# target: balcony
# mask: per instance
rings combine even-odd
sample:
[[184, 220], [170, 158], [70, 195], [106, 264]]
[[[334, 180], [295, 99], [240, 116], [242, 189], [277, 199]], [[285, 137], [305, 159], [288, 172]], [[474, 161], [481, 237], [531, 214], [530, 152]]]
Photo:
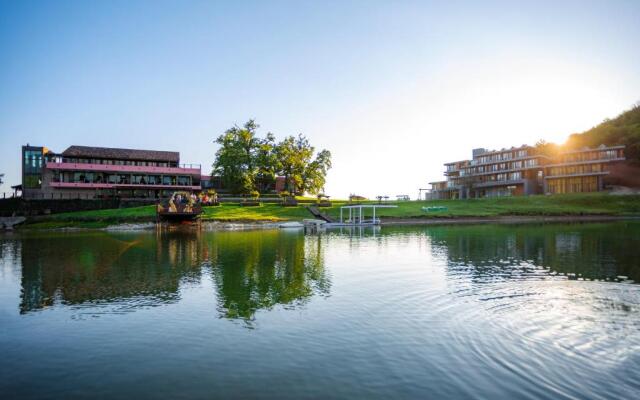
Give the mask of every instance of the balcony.
[[498, 186], [517, 185], [520, 184], [524, 184], [525, 180], [526, 179], [518, 179], [516, 180], [500, 180], [481, 182], [474, 183], [473, 186], [475, 188], [491, 187]]
[[201, 166], [198, 164], [184, 164], [179, 167], [166, 167], [146, 166], [124, 165], [100, 164], [78, 163], [56, 162], [46, 162], [46, 168], [49, 169], [75, 171], [100, 172], [133, 173], [166, 174], [187, 175], [200, 177], [201, 173]]
[[53, 181], [49, 183], [49, 187], [64, 189], [135, 189], [180, 190], [199, 190], [202, 188], [198, 185], [182, 185], [174, 184], [170, 185], [156, 184], [117, 183], [77, 182], [60, 182]]

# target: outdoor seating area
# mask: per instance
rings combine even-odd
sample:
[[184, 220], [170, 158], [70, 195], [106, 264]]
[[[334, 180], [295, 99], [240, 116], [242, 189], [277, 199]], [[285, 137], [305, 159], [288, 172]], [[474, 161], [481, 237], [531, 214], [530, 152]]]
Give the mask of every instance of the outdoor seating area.
[[180, 221], [197, 219], [202, 212], [202, 199], [198, 196], [192, 193], [180, 191], [175, 193], [164, 203], [158, 203], [156, 207], [156, 212], [158, 220], [176, 220]]

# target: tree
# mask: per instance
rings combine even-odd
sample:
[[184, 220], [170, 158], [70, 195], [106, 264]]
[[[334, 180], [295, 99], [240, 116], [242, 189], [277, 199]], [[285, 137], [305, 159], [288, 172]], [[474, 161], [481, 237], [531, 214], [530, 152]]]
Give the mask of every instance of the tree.
[[253, 120], [249, 120], [242, 128], [235, 126], [229, 129], [214, 141], [221, 146], [216, 153], [216, 157], [213, 166], [213, 174], [217, 174], [221, 177], [223, 184], [235, 193], [248, 193], [255, 189], [256, 164], [257, 154], [260, 148], [261, 142], [256, 136], [256, 131], [259, 126]]
[[275, 152], [276, 145], [275, 140], [275, 136], [271, 133], [267, 133], [266, 138], [260, 141], [256, 154], [255, 166], [256, 166], [255, 186], [258, 191], [263, 192], [274, 184], [278, 170], [278, 164]]
[[543, 139], [541, 139], [534, 145], [538, 153], [550, 157], [556, 156], [560, 152], [560, 148], [556, 143], [547, 142]]
[[305, 137], [300, 134], [298, 137], [288, 136], [276, 146], [275, 153], [278, 164], [278, 170], [284, 177], [286, 190], [293, 195], [300, 194], [300, 189], [302, 185], [305, 165], [310, 159], [313, 153], [313, 149], [308, 142]]
[[229, 129], [214, 141], [221, 146], [216, 152], [213, 173], [220, 176], [224, 185], [233, 192], [247, 194], [255, 190], [262, 192], [273, 186], [277, 175], [283, 175], [285, 179], [285, 189], [293, 195], [308, 192], [314, 194], [320, 192], [324, 186], [327, 172], [331, 165], [331, 153], [327, 150], [322, 150], [314, 157], [315, 150], [304, 135], [289, 136], [277, 144], [273, 133], [267, 133], [265, 138], [258, 137], [256, 132], [259, 127], [254, 120], [250, 120], [241, 127], [235, 126]]
[[290, 136], [286, 138], [276, 146], [275, 153], [277, 160], [280, 173], [284, 176], [287, 190], [293, 194], [302, 194], [306, 192], [315, 194], [323, 190], [328, 169], [331, 168], [331, 153], [327, 150], [322, 150], [313, 158], [315, 149], [304, 135], [300, 134], [296, 137]]
[[319, 152], [316, 157], [312, 162], [308, 163], [304, 171], [302, 188], [304, 192], [315, 194], [323, 191], [326, 180], [326, 175], [331, 166], [331, 153], [326, 149]]
[[4, 182], [3, 183], [4, 174], [0, 174], [0, 184], [1, 186]]

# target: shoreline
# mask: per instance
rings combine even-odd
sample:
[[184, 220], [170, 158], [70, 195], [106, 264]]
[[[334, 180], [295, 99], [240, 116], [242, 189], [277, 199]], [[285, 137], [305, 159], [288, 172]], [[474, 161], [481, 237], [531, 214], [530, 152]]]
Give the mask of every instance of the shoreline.
[[381, 226], [387, 226], [410, 225], [455, 225], [478, 224], [488, 223], [493, 224], [510, 224], [533, 223], [557, 223], [564, 222], [568, 223], [575, 222], [605, 222], [627, 220], [640, 220], [640, 215], [630, 215], [626, 216], [614, 215], [568, 215], [546, 216], [529, 216], [507, 215], [506, 216], [484, 217], [461, 217], [439, 218], [385, 218], [381, 220]]
[[[622, 221], [640, 221], [640, 215], [580, 215], [530, 216], [506, 215], [504, 216], [480, 217], [463, 217], [399, 218], [395, 217], [382, 218], [379, 226], [438, 226], [457, 225], [492, 224], [506, 225], [513, 224], [556, 223], [588, 223]], [[87, 220], [69, 221], [67, 226], [38, 226], [38, 222], [34, 224], [21, 224], [12, 229], [0, 229], [0, 232], [43, 231], [90, 231], [94, 230], [109, 231], [149, 230], [157, 228], [156, 222], [133, 219], [129, 221], [110, 222], [106, 221], [91, 221]], [[262, 220], [216, 220], [208, 219], [201, 221], [200, 226], [206, 230], [240, 230], [263, 229], [279, 229], [279, 223], [290, 222], [295, 220], [284, 221]], [[189, 229], [193, 226], [164, 224], [164, 227], [183, 228]], [[67, 223], [60, 221], [61, 225]]]

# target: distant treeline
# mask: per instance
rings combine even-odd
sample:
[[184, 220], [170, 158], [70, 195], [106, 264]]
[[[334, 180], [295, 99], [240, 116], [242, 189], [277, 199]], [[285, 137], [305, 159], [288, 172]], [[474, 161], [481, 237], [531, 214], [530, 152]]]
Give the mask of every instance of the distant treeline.
[[571, 134], [565, 145], [566, 147], [578, 149], [586, 146], [591, 147], [596, 147], [602, 144], [609, 145], [625, 145], [625, 156], [630, 163], [640, 165], [640, 102], [628, 110], [622, 113], [614, 119], [607, 119], [600, 124], [582, 133]]

